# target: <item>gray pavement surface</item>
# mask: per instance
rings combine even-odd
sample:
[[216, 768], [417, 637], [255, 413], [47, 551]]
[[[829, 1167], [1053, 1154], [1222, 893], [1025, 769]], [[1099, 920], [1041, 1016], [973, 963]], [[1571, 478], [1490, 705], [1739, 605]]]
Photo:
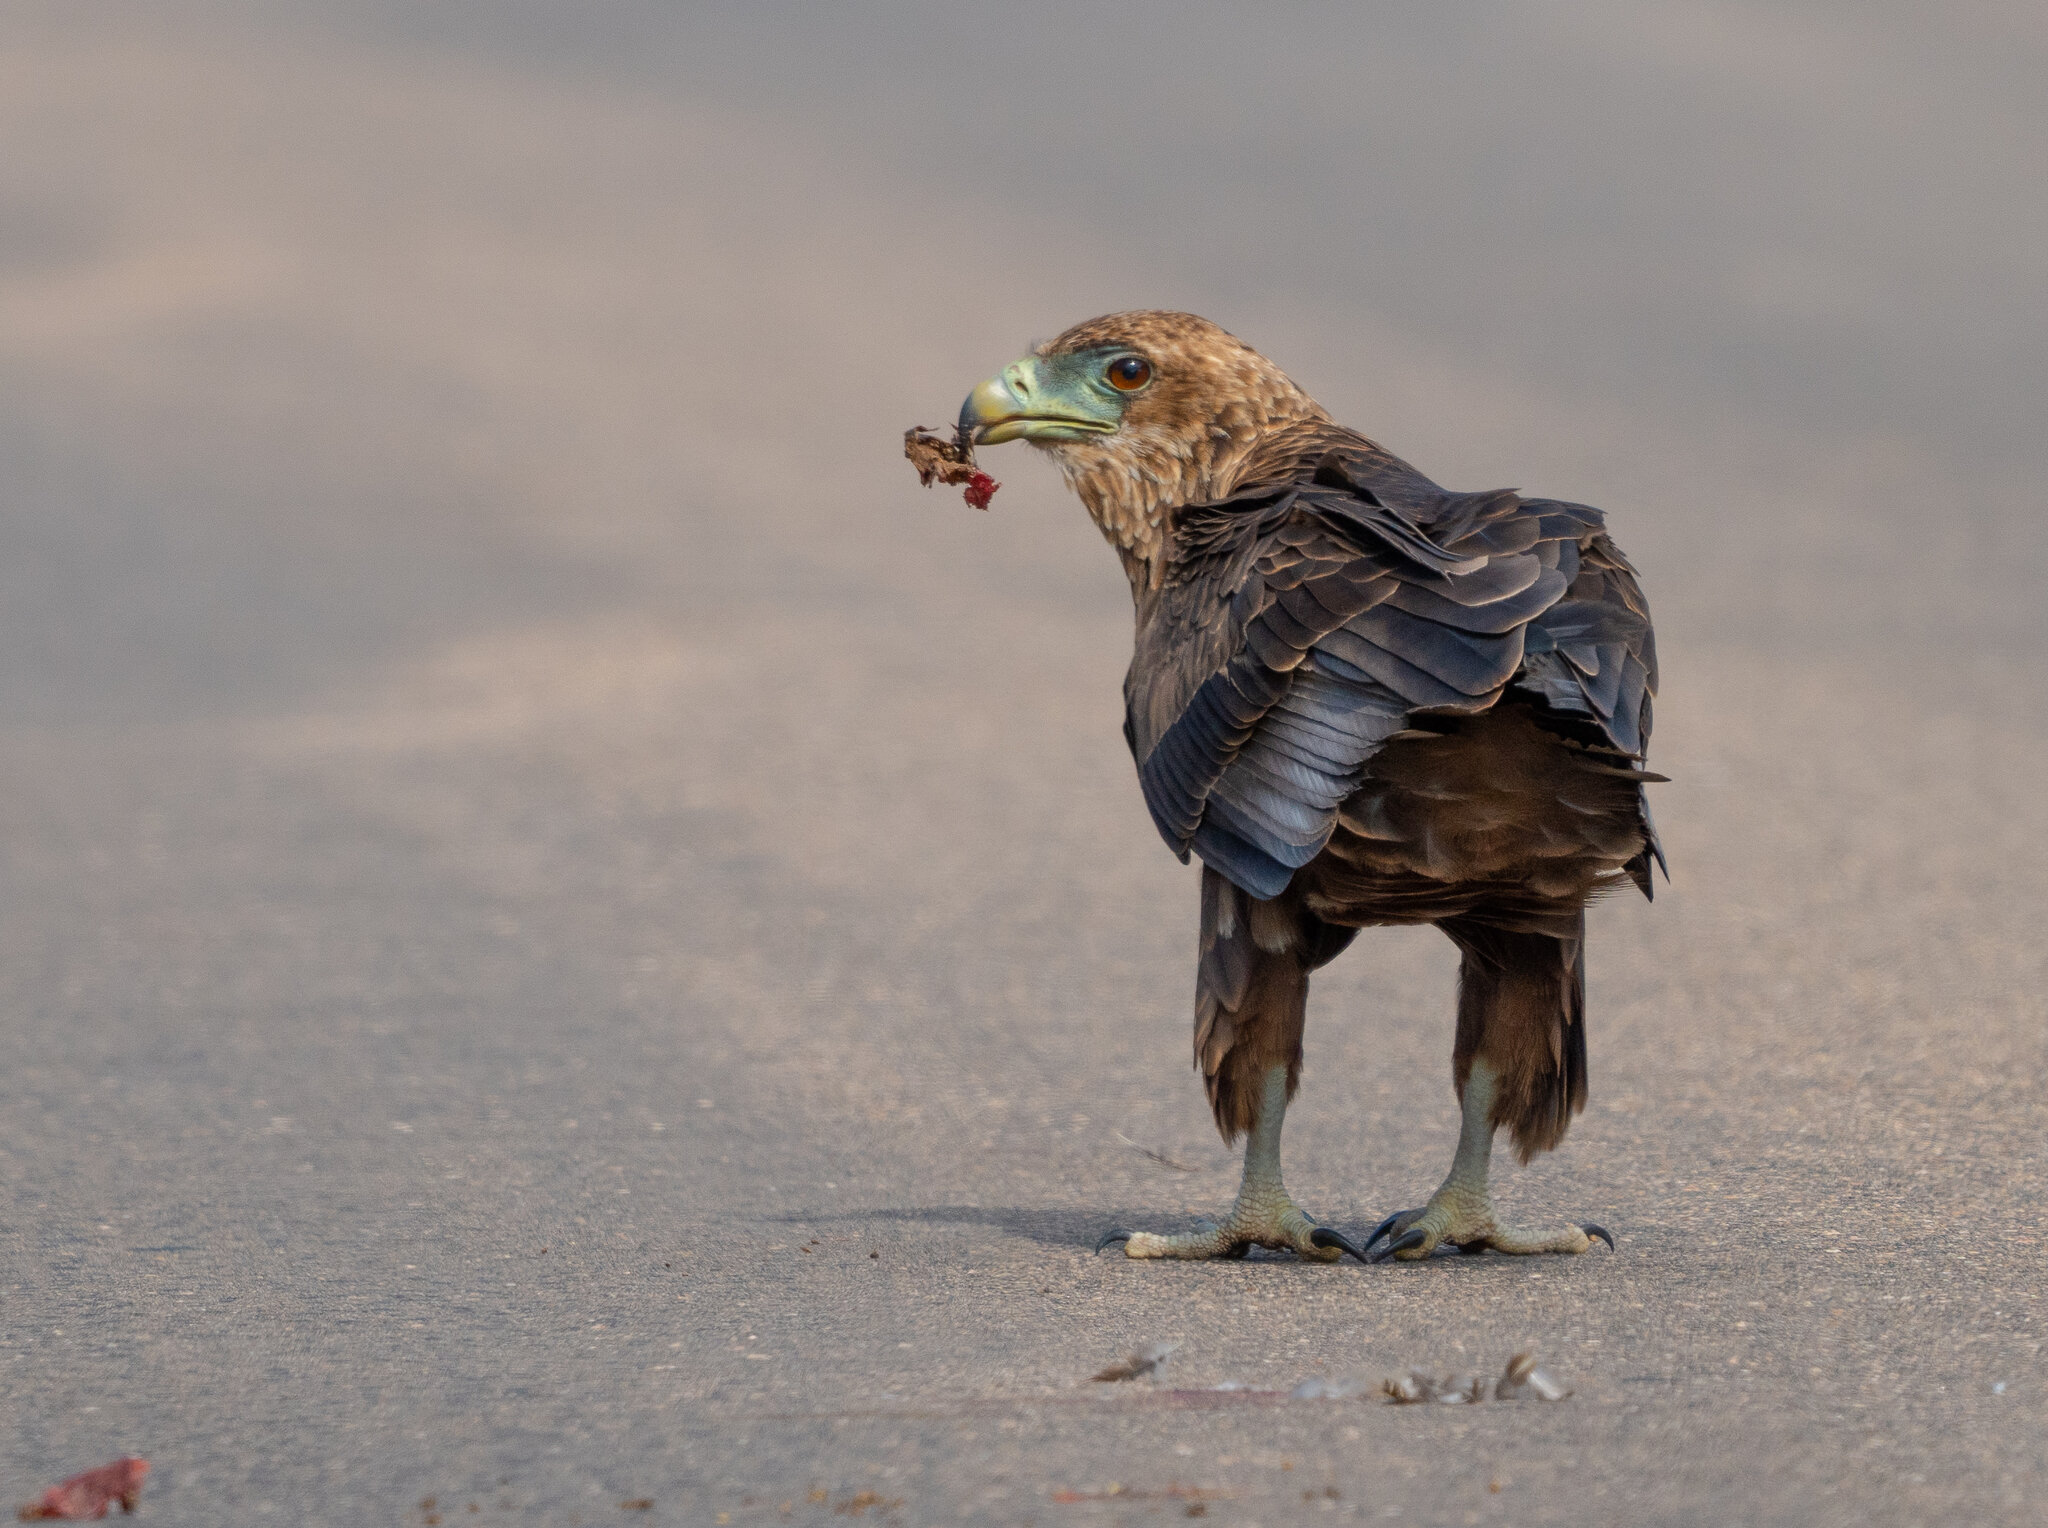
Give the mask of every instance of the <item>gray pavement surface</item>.
[[[150, 1458], [146, 1523], [1399, 1522], [2037, 1523], [2048, 1491], [2043, 1233], [2048, 1062], [2044, 345], [2048, 30], [2034, 6], [1050, 7], [21, 3], [0, 21], [0, 1480], [0, 1505], [125, 1451]], [[1110, 1224], [1185, 1225], [1235, 1186], [1187, 1061], [1196, 882], [1153, 838], [1117, 728], [1129, 609], [1114, 562], [1044, 465], [1006, 447], [992, 513], [914, 487], [897, 446], [1035, 336], [1139, 303], [1205, 311], [1277, 358], [1336, 411], [1456, 487], [1518, 486], [1605, 505], [1656, 601], [1666, 674], [1654, 754], [1673, 885], [1594, 916], [1591, 1105], [1561, 1152], [1507, 1178], [1506, 1204], [1610, 1224], [1621, 1246], [1569, 1261], [1147, 1266], [1088, 1251]], [[1318, 981], [1287, 1164], [1302, 1203], [1356, 1229], [1428, 1192], [1452, 1148], [1450, 946], [1428, 930], [1370, 933]], [[1525, 1345], [1576, 1388], [1567, 1403], [1449, 1410], [1193, 1390], [1498, 1364]], [[1181, 1344], [1160, 1384], [1090, 1386], [1102, 1364], [1152, 1341]]]

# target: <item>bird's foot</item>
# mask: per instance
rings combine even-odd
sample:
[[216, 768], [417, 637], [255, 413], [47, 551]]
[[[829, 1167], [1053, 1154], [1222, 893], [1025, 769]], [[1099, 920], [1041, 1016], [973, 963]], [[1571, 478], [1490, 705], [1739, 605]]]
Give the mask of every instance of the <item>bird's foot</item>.
[[1307, 1261], [1334, 1262], [1346, 1249], [1358, 1253], [1340, 1235], [1324, 1228], [1298, 1208], [1284, 1192], [1252, 1197], [1242, 1195], [1223, 1223], [1203, 1222], [1190, 1232], [1168, 1235], [1119, 1229], [1109, 1232], [1097, 1245], [1097, 1252], [1121, 1240], [1127, 1257], [1135, 1259], [1167, 1258], [1192, 1260], [1245, 1257], [1251, 1246], [1294, 1251]]
[[1380, 1223], [1365, 1243], [1365, 1259], [1374, 1263], [1389, 1259], [1418, 1260], [1429, 1257], [1442, 1245], [1466, 1254], [1489, 1249], [1512, 1255], [1585, 1253], [1597, 1238], [1614, 1247], [1612, 1235], [1596, 1224], [1568, 1224], [1555, 1231], [1538, 1231], [1503, 1225], [1496, 1216], [1488, 1194], [1446, 1184], [1423, 1208], [1396, 1213]]

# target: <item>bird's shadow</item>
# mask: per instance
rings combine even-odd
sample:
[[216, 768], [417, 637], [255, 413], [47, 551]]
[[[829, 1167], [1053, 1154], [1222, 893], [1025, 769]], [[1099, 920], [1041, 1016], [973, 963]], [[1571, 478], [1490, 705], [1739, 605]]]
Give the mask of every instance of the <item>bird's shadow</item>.
[[[987, 1227], [1049, 1247], [1093, 1252], [1107, 1231], [1115, 1227], [1137, 1227], [1166, 1234], [1194, 1228], [1200, 1219], [1185, 1212], [1138, 1207], [1047, 1207], [940, 1205], [919, 1207], [877, 1207], [853, 1210], [813, 1212], [791, 1211], [765, 1217], [774, 1223], [811, 1226], [835, 1223], [888, 1222], [936, 1226], [963, 1225]], [[1434, 1266], [1464, 1264], [1468, 1269], [1499, 1261], [1498, 1257], [1462, 1256], [1446, 1243], [1427, 1262]], [[1293, 1253], [1254, 1247], [1246, 1254], [1251, 1261], [1300, 1262]], [[1418, 1265], [1389, 1263], [1387, 1267], [1413, 1267]]]
[[963, 1225], [987, 1227], [1050, 1247], [1090, 1250], [1112, 1227], [1135, 1226], [1166, 1231], [1192, 1228], [1197, 1218], [1180, 1211], [1124, 1207], [1038, 1207], [942, 1205], [920, 1207], [881, 1207], [853, 1210], [809, 1213], [794, 1211], [768, 1217], [779, 1223], [814, 1225], [837, 1222], [889, 1222], [938, 1226]]
[[[1137, 1228], [1167, 1234], [1194, 1229], [1201, 1218], [1184, 1212], [1145, 1207], [1048, 1207], [941, 1205], [921, 1207], [886, 1207], [814, 1213], [792, 1211], [768, 1217], [777, 1223], [811, 1225], [854, 1222], [892, 1222], [904, 1224], [984, 1226], [1046, 1246], [1071, 1250], [1093, 1251], [1112, 1228]], [[1254, 1247], [1246, 1254], [1250, 1260], [1298, 1261], [1291, 1252], [1276, 1252]]]

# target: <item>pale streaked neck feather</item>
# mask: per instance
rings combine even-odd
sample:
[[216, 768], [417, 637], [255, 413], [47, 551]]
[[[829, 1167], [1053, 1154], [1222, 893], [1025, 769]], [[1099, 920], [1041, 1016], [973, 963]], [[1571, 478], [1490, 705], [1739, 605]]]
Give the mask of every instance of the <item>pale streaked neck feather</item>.
[[1104, 443], [1074, 443], [1051, 448], [1068, 483], [1109, 542], [1118, 550], [1136, 595], [1159, 586], [1174, 513], [1184, 506], [1226, 498], [1236, 486], [1238, 473], [1261, 439], [1276, 428], [1308, 420], [1328, 421], [1328, 414], [1276, 370], [1270, 384], [1224, 406], [1199, 435], [1156, 428], [1121, 432]]

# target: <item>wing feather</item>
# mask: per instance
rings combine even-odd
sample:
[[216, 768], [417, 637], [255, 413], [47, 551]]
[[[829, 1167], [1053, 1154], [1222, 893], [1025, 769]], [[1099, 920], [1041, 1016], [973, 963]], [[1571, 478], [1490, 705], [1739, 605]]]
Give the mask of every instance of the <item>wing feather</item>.
[[1318, 651], [1327, 653], [1403, 697], [1412, 707], [1475, 709], [1471, 696], [1407, 660], [1407, 658], [1350, 629], [1342, 628], [1326, 635], [1318, 644]]
[[1419, 584], [1395, 583], [1385, 603], [1416, 616], [1458, 626], [1463, 630], [1494, 635], [1525, 626], [1534, 616], [1553, 606], [1570, 582], [1560, 572], [1543, 566], [1532, 556], [1535, 576], [1523, 590], [1481, 603], [1467, 604]]
[[[1598, 510], [1510, 493], [1449, 494], [1378, 450], [1347, 437], [1318, 459], [1299, 454], [1284, 472], [1232, 499], [1180, 512], [1166, 586], [1141, 612], [1138, 648], [1126, 685], [1127, 731], [1155, 824], [1183, 859], [1191, 850], [1245, 894], [1270, 899], [1323, 848], [1375, 752], [1423, 710], [1484, 711], [1513, 686], [1626, 755], [1640, 756], [1647, 739], [1656, 668], [1648, 612], [1632, 569], [1607, 539]], [[1217, 971], [1217, 985], [1228, 990], [1236, 973]]]

